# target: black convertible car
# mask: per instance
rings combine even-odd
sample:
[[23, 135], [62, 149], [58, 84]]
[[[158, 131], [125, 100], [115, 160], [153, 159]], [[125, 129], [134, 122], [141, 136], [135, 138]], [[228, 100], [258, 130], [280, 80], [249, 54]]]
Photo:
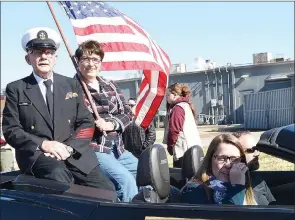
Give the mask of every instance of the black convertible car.
[[[171, 185], [180, 189], [185, 183], [197, 170], [202, 160], [203, 152], [197, 145], [185, 153], [185, 162], [182, 169], [169, 168], [165, 150], [161, 145], [155, 145], [143, 152], [139, 161], [137, 182], [139, 186], [153, 185], [153, 190], [146, 189], [141, 192], [129, 203], [117, 202], [113, 192], [76, 185], [69, 185], [48, 180], [38, 179], [15, 171], [1, 174], [1, 219], [5, 220], [20, 219], [45, 219], [51, 220], [66, 219], [108, 220], [153, 219], [235, 219], [240, 220], [247, 219], [261, 219], [272, 220], [295, 219], [295, 171], [256, 171], [255, 175], [259, 176], [266, 181], [276, 200], [276, 204], [267, 206], [242, 206], [220, 205], [192, 205], [177, 203], [177, 199], [171, 191]], [[287, 126], [270, 130], [263, 133], [257, 146], [260, 151], [293, 163], [295, 162], [295, 143], [294, 124]]]

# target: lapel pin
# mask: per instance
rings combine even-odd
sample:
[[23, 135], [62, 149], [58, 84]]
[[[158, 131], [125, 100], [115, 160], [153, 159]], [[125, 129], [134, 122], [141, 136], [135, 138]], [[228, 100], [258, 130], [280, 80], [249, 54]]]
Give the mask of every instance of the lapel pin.
[[67, 100], [68, 99], [72, 98], [72, 92], [68, 92], [66, 95], [65, 99]]

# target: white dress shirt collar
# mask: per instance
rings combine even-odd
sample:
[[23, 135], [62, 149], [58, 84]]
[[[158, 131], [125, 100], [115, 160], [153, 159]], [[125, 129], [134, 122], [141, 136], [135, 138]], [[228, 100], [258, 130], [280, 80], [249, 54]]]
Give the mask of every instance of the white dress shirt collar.
[[[33, 74], [36, 80], [39, 85], [42, 83], [43, 85], [43, 82], [47, 80], [47, 79], [44, 79], [40, 77], [33, 71]], [[50, 77], [48, 79], [51, 79], [53, 84], [53, 72]]]
[[[48, 79], [44, 79], [40, 77], [33, 71], [33, 74], [37, 82], [40, 89], [42, 95], [44, 99], [45, 103], [47, 103], [46, 100], [46, 87], [44, 83], [42, 83]], [[52, 77], [48, 78], [52, 80], [51, 91], [54, 92], [53, 89], [53, 74], [51, 74], [51, 76]]]

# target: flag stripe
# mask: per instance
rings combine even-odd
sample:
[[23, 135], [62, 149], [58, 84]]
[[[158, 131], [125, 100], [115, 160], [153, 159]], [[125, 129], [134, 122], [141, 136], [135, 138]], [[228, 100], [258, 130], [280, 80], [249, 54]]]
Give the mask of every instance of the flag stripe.
[[[142, 125], [143, 127], [147, 127], [152, 120], [155, 114], [156, 114], [159, 107], [165, 94], [166, 85], [167, 81], [164, 79], [167, 79], [166, 74], [162, 72], [154, 71], [144, 71], [147, 80], [148, 82], [150, 78], [151, 79], [150, 83], [150, 87], [149, 91], [145, 93], [144, 97], [138, 102], [138, 115], [136, 119], [137, 123]], [[149, 107], [152, 106], [151, 108]]]
[[144, 75], [143, 77], [140, 88], [139, 89], [139, 94], [138, 99], [141, 99], [141, 94], [145, 87], [146, 86], [148, 86], [149, 85], [147, 79], [144, 78]]
[[149, 53], [149, 48], [145, 45], [136, 43], [128, 42], [120, 42], [114, 43], [116, 42], [111, 42], [109, 43], [104, 43], [103, 45], [103, 49], [105, 53], [110, 52], [121, 52], [125, 51], [134, 52], [141, 51], [139, 52]]
[[[147, 101], [146, 103], [147, 98], [150, 93], [150, 85], [148, 84], [147, 83], [145, 87], [142, 83], [141, 86], [141, 91], [137, 101], [136, 110], [136, 123], [141, 124], [142, 124], [143, 121], [146, 115], [150, 108], [149, 106], [146, 106]], [[145, 70], [145, 76], [149, 70]], [[151, 83], [146, 79], [145, 78], [146, 82]]]
[[131, 19], [129, 17], [125, 16], [126, 20], [126, 22], [129, 26], [133, 28], [135, 33], [137, 32], [138, 33], [137, 36], [141, 36], [139, 35], [146, 37], [144, 38], [149, 40], [148, 42], [151, 54], [156, 58], [156, 54], [155, 49], [156, 48], [152, 47], [151, 40], [145, 32], [139, 27], [138, 26], [135, 22], [131, 21]]
[[[152, 106], [153, 107], [149, 110], [150, 112], [147, 111], [146, 110], [144, 119], [141, 121], [137, 123], [142, 124], [143, 127], [148, 127], [150, 123], [153, 119], [157, 112], [162, 102], [164, 96], [165, 96], [167, 81], [166, 73], [162, 72], [159, 72], [159, 74], [157, 86], [157, 91], [154, 97], [151, 101], [150, 106]], [[147, 102], [149, 101], [148, 99]]]
[[[132, 26], [133, 27], [140, 33], [151, 41], [157, 45], [150, 37], [148, 33], [145, 30], [141, 29], [141, 27], [135, 22], [130, 18], [127, 16], [125, 16], [126, 20], [126, 23]], [[163, 49], [159, 47], [159, 48], [164, 55], [166, 59], [165, 61], [168, 67], [170, 64], [171, 66], [169, 56], [162, 50]]]
[[134, 34], [134, 33], [131, 28], [125, 25], [103, 25], [97, 24], [95, 25], [91, 25], [84, 28], [76, 27], [74, 27], [74, 31], [77, 36], [83, 36], [92, 34], [97, 33], [113, 33], [130, 34]]
[[145, 61], [149, 63], [154, 62], [155, 62], [154, 57], [150, 54], [142, 52], [134, 52], [124, 51], [122, 52], [110, 52], [105, 55], [104, 62], [121, 61]]
[[95, 25], [114, 25], [112, 26], [121, 25], [126, 25], [126, 21], [121, 17], [86, 17], [88, 18], [80, 19], [70, 19], [73, 26], [73, 27], [80, 28], [87, 28], [88, 26]]
[[103, 62], [102, 65], [102, 70], [105, 71], [123, 70], [130, 69], [138, 70], [143, 69], [147, 69], [151, 68], [156, 70], [160, 70], [161, 68], [161, 67], [153, 62], [141, 61], [135, 61], [137, 62], [131, 61], [120, 61], [114, 62], [116, 61], [112, 61], [110, 62]]
[[149, 39], [150, 44], [151, 44], [153, 56], [154, 56], [157, 62], [161, 62], [159, 64], [161, 67], [162, 65], [163, 71], [166, 71], [165, 67], [164, 67], [162, 59], [160, 59], [160, 52], [156, 46], [156, 45], [152, 39], [150, 39], [149, 35], [134, 22], [133, 20], [126, 16], [126, 23], [132, 27], [141, 35], [148, 39]]
[[134, 23], [132, 22], [127, 18], [126, 19], [126, 23], [135, 29], [137, 29], [135, 30], [146, 38], [148, 39], [149, 38], [147, 34], [139, 27]]
[[78, 44], [90, 40], [94, 40], [101, 43], [105, 52], [105, 56], [102, 65], [102, 70], [106, 71], [119, 70], [143, 70], [143, 78], [140, 86], [136, 110], [136, 123], [145, 128], [151, 123], [162, 101], [166, 91], [171, 63], [169, 57], [165, 52], [140, 25], [127, 15], [103, 2], [68, 2], [60, 2], [63, 8], [69, 17], [74, 29]]
[[92, 34], [84, 36], [77, 36], [77, 40], [79, 44], [88, 40], [96, 40], [102, 43], [115, 42], [113, 43], [120, 42], [128, 42], [128, 43], [132, 42], [140, 44], [144, 44], [145, 46], [150, 47], [150, 43], [148, 39], [147, 39], [142, 36], [138, 36], [133, 34], [129, 34], [111, 33], [96, 33]]

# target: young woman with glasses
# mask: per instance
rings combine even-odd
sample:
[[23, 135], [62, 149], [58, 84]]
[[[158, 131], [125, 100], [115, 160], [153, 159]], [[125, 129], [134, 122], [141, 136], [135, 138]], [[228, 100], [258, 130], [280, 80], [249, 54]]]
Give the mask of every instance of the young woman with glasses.
[[230, 134], [221, 134], [214, 138], [210, 144], [201, 166], [195, 177], [182, 189], [182, 202], [196, 204], [225, 204], [248, 205], [255, 205], [257, 204], [254, 198], [253, 191], [251, 187], [251, 182], [244, 151], [238, 139], [234, 136]]

